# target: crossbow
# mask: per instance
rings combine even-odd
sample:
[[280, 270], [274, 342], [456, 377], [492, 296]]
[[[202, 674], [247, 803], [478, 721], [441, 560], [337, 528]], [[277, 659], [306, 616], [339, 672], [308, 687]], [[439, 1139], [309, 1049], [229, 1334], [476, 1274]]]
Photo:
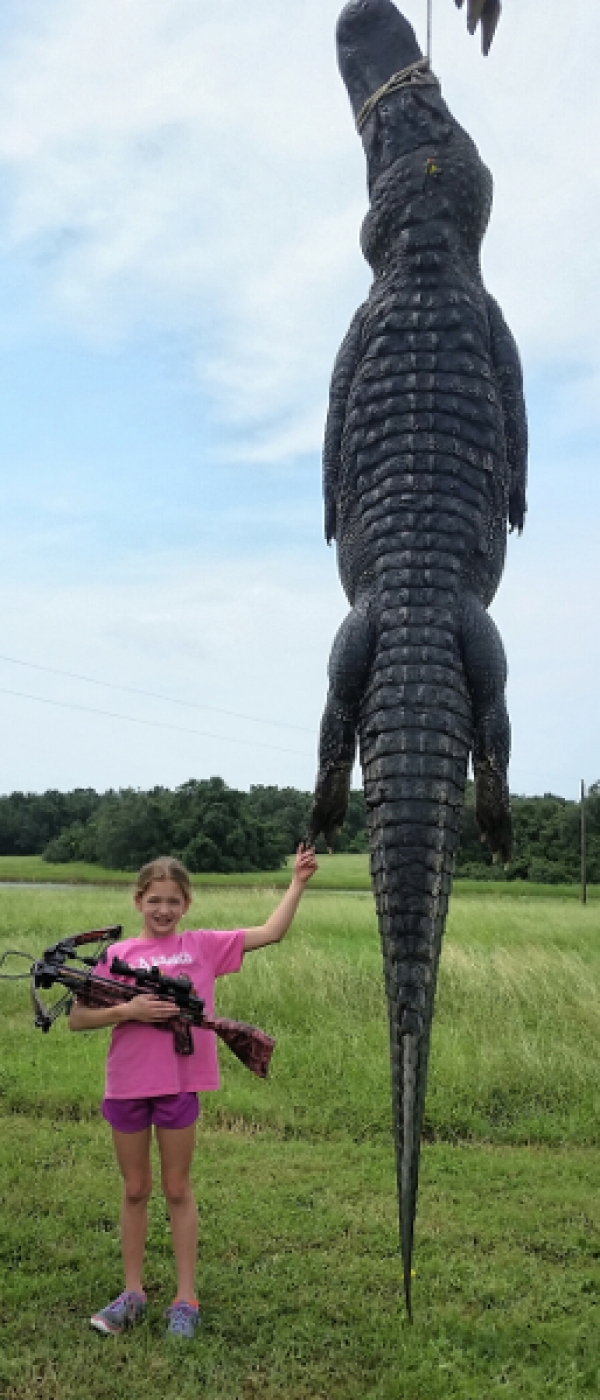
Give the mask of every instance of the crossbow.
[[[257, 1027], [222, 1017], [206, 1018], [203, 1000], [195, 996], [191, 980], [184, 976], [168, 977], [156, 966], [146, 969], [133, 968], [118, 957], [112, 958], [110, 970], [119, 981], [99, 975], [97, 969], [109, 946], [121, 937], [122, 925], [84, 931], [63, 939], [44, 951], [40, 959], [31, 959], [30, 954], [8, 949], [0, 959], [0, 967], [8, 957], [26, 958], [31, 964], [27, 974], [0, 973], [0, 978], [8, 980], [30, 977], [35, 1026], [46, 1033], [61, 1014], [70, 1010], [74, 997], [87, 1007], [107, 1007], [130, 1001], [140, 994], [150, 994], [173, 1005], [173, 1015], [168, 1021], [156, 1024], [156, 1028], [172, 1031], [176, 1054], [188, 1056], [194, 1052], [191, 1026], [215, 1032], [244, 1065], [260, 1077], [266, 1078], [275, 1041]], [[56, 984], [65, 988], [67, 992], [50, 1006], [45, 1005], [40, 993]], [[75, 950], [92, 942], [98, 945], [92, 956], [81, 955]]]

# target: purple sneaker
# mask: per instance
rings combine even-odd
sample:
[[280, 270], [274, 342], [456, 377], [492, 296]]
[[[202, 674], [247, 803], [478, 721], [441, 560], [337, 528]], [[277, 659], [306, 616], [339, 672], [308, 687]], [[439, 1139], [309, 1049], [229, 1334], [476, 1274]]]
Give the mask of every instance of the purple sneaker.
[[94, 1329], [104, 1334], [119, 1334], [143, 1319], [146, 1309], [146, 1298], [144, 1294], [128, 1291], [124, 1291], [120, 1296], [104, 1308], [92, 1316], [90, 1323]]
[[189, 1339], [193, 1338], [199, 1325], [201, 1317], [199, 1307], [183, 1300], [177, 1300], [167, 1309], [165, 1315], [169, 1320], [167, 1330], [167, 1335], [183, 1337]]

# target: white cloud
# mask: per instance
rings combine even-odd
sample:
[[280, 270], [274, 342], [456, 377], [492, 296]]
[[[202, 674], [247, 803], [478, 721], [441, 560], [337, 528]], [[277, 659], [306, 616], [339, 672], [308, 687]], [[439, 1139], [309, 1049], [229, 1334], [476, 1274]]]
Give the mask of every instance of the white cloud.
[[18, 38], [0, 68], [0, 159], [9, 177], [10, 194], [4, 237], [6, 251], [22, 250], [46, 262], [42, 288], [58, 321], [66, 318], [77, 333], [99, 340], [125, 337], [146, 321], [159, 329], [184, 328], [204, 346], [197, 367], [219, 413], [229, 421], [304, 415], [319, 378], [325, 376], [340, 327], [322, 316], [351, 282], [360, 196], [344, 183], [343, 147], [347, 140], [346, 114], [337, 87], [330, 36], [312, 53], [315, 29], [324, 28], [316, 4], [296, 8], [299, 44], [293, 43], [271, 4], [223, 4], [216, 19], [213, 7], [177, 1], [166, 10], [162, 0], [64, 2]]
[[[269, 457], [270, 424], [278, 452], [320, 444], [314, 405], [322, 406], [334, 351], [369, 280], [356, 246], [365, 197], [362, 154], [335, 62], [333, 32], [338, 3], [320, 0], [276, 6], [272, 0], [220, 0], [218, 12], [204, 0], [102, 0], [63, 0], [49, 8], [39, 0], [24, 11], [23, 23], [0, 63], [0, 158], [9, 182], [3, 247], [45, 260], [39, 288], [48, 313], [93, 340], [125, 339], [142, 325], [182, 330], [203, 347], [196, 359], [198, 373], [222, 424], [263, 424], [257, 447]], [[592, 375], [597, 372], [599, 175], [592, 140], [600, 122], [600, 95], [593, 77], [600, 24], [581, 0], [570, 5], [567, 34], [562, 0], [534, 0], [506, 11], [490, 58], [484, 62], [449, 0], [440, 0], [435, 12], [434, 57], [448, 100], [479, 143], [496, 176], [497, 207], [486, 247], [485, 270], [521, 341], [526, 360], [554, 363], [577, 356]], [[411, 0], [406, 10], [423, 34], [424, 6]]]

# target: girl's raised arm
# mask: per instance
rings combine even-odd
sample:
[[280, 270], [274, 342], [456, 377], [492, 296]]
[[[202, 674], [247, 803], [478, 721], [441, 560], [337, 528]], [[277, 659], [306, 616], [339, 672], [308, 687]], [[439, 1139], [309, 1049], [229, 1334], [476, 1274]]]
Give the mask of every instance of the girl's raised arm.
[[280, 903], [263, 925], [245, 929], [244, 952], [248, 952], [282, 940], [291, 924], [306, 885], [318, 867], [313, 848], [306, 849], [300, 845], [296, 854], [292, 879], [289, 887]]

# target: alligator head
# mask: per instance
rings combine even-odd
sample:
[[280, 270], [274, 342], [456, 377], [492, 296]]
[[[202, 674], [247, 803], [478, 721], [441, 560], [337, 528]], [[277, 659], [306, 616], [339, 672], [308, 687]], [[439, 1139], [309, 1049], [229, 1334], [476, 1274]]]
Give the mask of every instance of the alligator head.
[[[435, 215], [435, 242], [441, 237], [460, 244], [463, 252], [477, 259], [491, 210], [493, 181], [470, 137], [459, 126], [444, 101], [439, 83], [422, 53], [412, 26], [390, 0], [354, 0], [343, 9], [337, 24], [338, 63], [350, 100], [366, 156], [371, 208], [364, 221], [361, 237], [362, 251], [375, 272], [383, 271], [394, 251], [394, 242], [406, 252], [412, 241], [422, 249], [431, 215]], [[446, 159], [456, 133], [469, 147], [469, 161]], [[414, 238], [409, 231], [419, 224], [420, 230]]]

